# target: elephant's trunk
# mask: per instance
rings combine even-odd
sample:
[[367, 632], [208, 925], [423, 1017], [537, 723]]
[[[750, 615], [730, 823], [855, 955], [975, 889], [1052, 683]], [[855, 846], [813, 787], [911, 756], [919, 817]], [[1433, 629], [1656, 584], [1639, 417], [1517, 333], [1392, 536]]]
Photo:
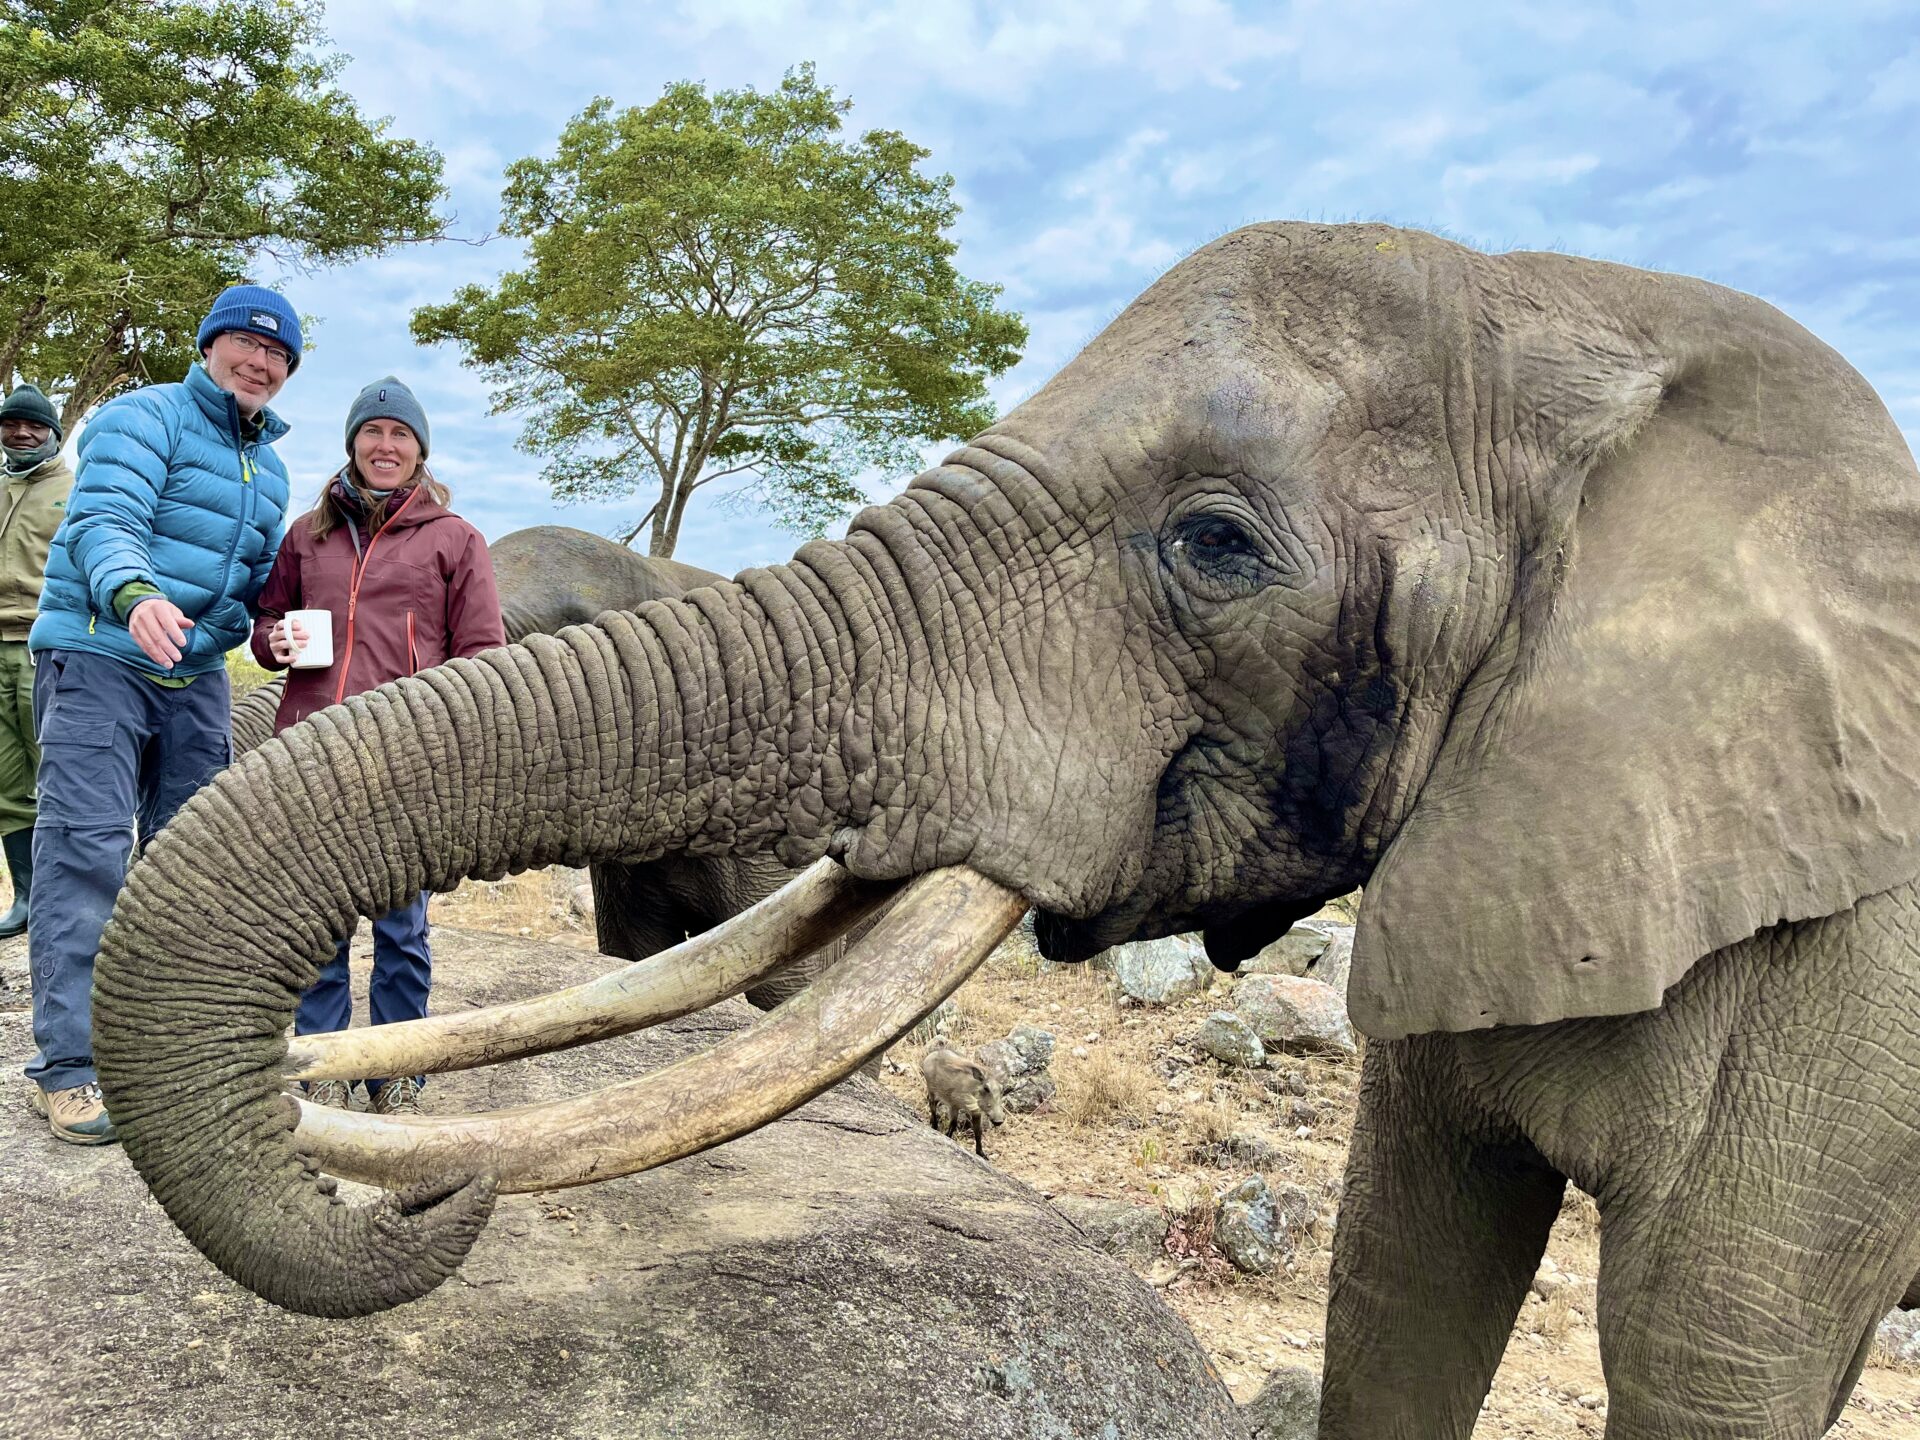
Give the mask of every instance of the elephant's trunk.
[[187, 805], [135, 868], [104, 936], [95, 974], [95, 1046], [100, 1077], [127, 1153], [175, 1222], [225, 1272], [279, 1305], [344, 1317], [386, 1309], [426, 1293], [456, 1269], [489, 1213], [495, 1187], [486, 1175], [455, 1174], [362, 1208], [341, 1204], [293, 1143], [296, 1108], [281, 1091], [287, 1030], [295, 1004], [335, 942], [361, 916], [383, 914], [421, 891], [556, 863], [576, 865], [687, 846], [753, 845], [786, 831], [817, 856], [839, 816], [818, 781], [850, 681], [819, 656], [837, 627], [817, 594], [804, 608], [766, 574], [752, 590], [734, 586], [502, 650], [392, 684], [323, 713], [245, 758]]

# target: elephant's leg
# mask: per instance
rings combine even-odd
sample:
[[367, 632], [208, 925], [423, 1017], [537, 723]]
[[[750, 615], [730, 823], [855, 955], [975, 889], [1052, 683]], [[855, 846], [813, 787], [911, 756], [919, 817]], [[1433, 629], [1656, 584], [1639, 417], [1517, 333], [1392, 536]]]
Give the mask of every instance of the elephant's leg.
[[1599, 1296], [1600, 1344], [1609, 1393], [1608, 1440], [1809, 1440], [1829, 1430], [1860, 1376], [1879, 1318], [1900, 1298], [1913, 1247], [1878, 1225], [1833, 1227], [1850, 1203], [1837, 1191], [1820, 1197], [1756, 1178], [1729, 1195], [1730, 1149], [1703, 1149], [1671, 1195], [1660, 1200], [1604, 1207]]
[[1470, 1435], [1560, 1206], [1566, 1183], [1523, 1139], [1494, 1136], [1464, 1122], [1444, 1046], [1416, 1039], [1368, 1046], [1335, 1243], [1328, 1311], [1320, 1430], [1321, 1440], [1463, 1440]]
[[1598, 1323], [1610, 1395], [1608, 1440], [1807, 1440], [1825, 1433], [1856, 1382], [1874, 1325], [1906, 1292], [1920, 1263], [1910, 1181], [1920, 1166], [1920, 910], [1909, 887], [1861, 901], [1853, 912], [1778, 930], [1722, 952], [1670, 995], [1667, 1009], [1683, 1030], [1717, 1014], [1727, 1023], [1706, 1084], [1672, 1154], [1656, 1166], [1618, 1157], [1612, 1183], [1599, 1192], [1603, 1221]]
[[597, 941], [600, 953], [631, 961], [639, 961], [682, 942], [688, 935], [688, 925], [679, 905], [667, 895], [658, 877], [658, 863], [607, 862], [591, 866], [590, 877], [594, 896]]

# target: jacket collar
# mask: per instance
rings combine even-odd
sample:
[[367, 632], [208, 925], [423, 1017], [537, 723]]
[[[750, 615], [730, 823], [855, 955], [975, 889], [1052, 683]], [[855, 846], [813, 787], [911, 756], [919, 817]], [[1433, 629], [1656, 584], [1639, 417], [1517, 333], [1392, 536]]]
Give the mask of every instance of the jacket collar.
[[[419, 487], [414, 484], [398, 488], [389, 504], [389, 512], [383, 528], [409, 528], [441, 518], [451, 513], [435, 501], [430, 493], [414, 493]], [[329, 489], [351, 517], [364, 524], [366, 516], [359, 494], [352, 485], [347, 468], [343, 467], [329, 481]]]
[[[238, 439], [243, 435], [236, 398], [216, 384], [201, 363], [194, 363], [185, 378], [185, 387], [210, 421]], [[270, 445], [286, 434], [290, 427], [269, 408], [263, 408], [259, 415], [261, 443]]]

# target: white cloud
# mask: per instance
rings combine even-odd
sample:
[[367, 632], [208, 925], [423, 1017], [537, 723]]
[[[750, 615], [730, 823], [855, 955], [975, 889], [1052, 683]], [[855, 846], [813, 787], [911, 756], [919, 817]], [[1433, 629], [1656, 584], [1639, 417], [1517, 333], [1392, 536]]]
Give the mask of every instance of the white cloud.
[[[1898, 0], [1857, 0], [1839, 11], [1783, 5], [1684, 7], [1634, 0], [1620, 14], [1503, 0], [1459, 6], [1139, 0], [1067, 0], [1041, 8], [1000, 0], [684, 0], [637, 8], [603, 0], [331, 1], [326, 24], [354, 59], [342, 81], [367, 110], [441, 149], [465, 236], [493, 229], [504, 164], [551, 148], [562, 123], [596, 94], [645, 105], [672, 79], [767, 87], [803, 59], [855, 103], [852, 128], [895, 127], [933, 151], [929, 169], [953, 173], [963, 206], [959, 263], [966, 274], [1002, 283], [1032, 329], [1027, 359], [993, 387], [1003, 408], [1030, 393], [1162, 270], [1195, 245], [1251, 220], [1384, 218], [1514, 248], [1559, 247], [1708, 276], [1787, 304], [1895, 396], [1902, 424], [1920, 425], [1919, 196], [1907, 119], [1920, 100], [1920, 47]], [[490, 535], [540, 520], [613, 530], [644, 506], [556, 507], [539, 491], [535, 462], [512, 449], [518, 420], [487, 415], [486, 387], [448, 350], [421, 351], [406, 331], [411, 310], [515, 264], [515, 244], [421, 249], [288, 282], [299, 307], [323, 318], [312, 357], [284, 394], [297, 425], [286, 446], [300, 492], [334, 463], [345, 404], [365, 380], [398, 369], [427, 396], [438, 456]], [[693, 509], [681, 555], [724, 572], [791, 552], [794, 540], [748, 518]]]

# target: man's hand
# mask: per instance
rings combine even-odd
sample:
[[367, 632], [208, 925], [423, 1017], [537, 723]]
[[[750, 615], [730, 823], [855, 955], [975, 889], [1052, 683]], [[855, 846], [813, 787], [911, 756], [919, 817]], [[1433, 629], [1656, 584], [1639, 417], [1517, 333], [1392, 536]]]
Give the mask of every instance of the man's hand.
[[128, 623], [131, 634], [144, 653], [163, 669], [169, 670], [180, 660], [187, 637], [186, 633], [194, 624], [179, 608], [163, 596], [153, 596], [140, 601], [131, 612]]

